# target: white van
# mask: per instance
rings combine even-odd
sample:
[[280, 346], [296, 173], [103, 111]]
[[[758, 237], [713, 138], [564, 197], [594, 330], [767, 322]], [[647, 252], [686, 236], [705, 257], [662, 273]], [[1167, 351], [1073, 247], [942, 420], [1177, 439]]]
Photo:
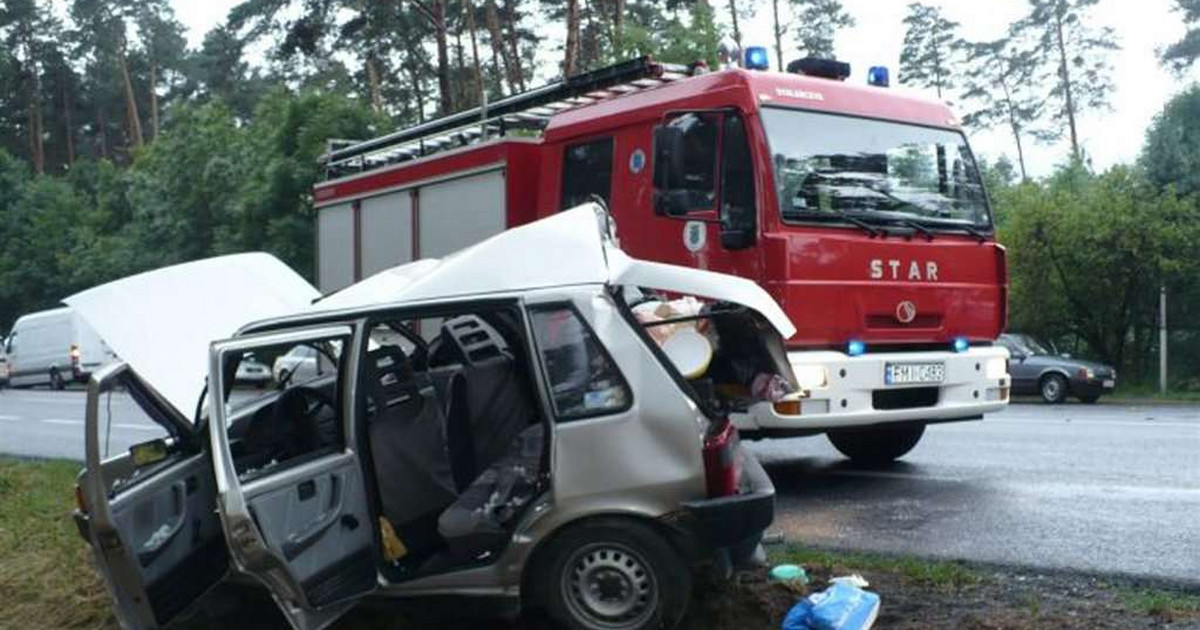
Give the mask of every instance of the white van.
[[85, 382], [93, 371], [116, 357], [95, 331], [69, 307], [27, 314], [18, 318], [4, 344], [10, 386], [17, 387], [48, 385], [54, 389], [62, 389], [68, 381]]

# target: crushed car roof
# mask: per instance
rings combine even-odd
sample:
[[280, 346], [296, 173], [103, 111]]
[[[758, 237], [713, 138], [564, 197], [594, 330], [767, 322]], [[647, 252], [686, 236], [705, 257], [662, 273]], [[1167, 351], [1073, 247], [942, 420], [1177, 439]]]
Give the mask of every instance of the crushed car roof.
[[610, 214], [593, 202], [523, 226], [512, 228], [441, 259], [424, 259], [385, 270], [323, 298], [308, 282], [274, 257], [263, 253], [237, 254], [181, 264], [125, 278], [71, 296], [63, 301], [76, 309], [122, 359], [180, 411], [189, 416], [204, 388], [209, 343], [232, 336], [253, 321], [465, 296], [509, 293], [565, 285], [602, 284], [644, 287], [738, 303], [760, 312], [786, 339], [796, 330], [777, 303], [757, 283], [735, 276], [630, 258], [618, 247]]

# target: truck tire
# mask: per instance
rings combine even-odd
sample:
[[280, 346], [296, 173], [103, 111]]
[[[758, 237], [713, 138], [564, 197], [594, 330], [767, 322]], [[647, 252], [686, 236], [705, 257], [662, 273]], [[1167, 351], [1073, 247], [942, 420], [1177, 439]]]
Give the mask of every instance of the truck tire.
[[49, 385], [52, 390], [63, 390], [65, 387], [65, 382], [58, 370], [51, 368], [49, 375]]
[[925, 424], [915, 424], [896, 427], [883, 426], [866, 429], [848, 429], [828, 432], [827, 436], [835, 448], [856, 463], [868, 465], [877, 465], [890, 463], [911, 451], [920, 440], [925, 429]]
[[690, 595], [691, 576], [688, 566], [668, 541], [649, 525], [631, 519], [598, 519], [573, 526], [556, 536], [538, 556], [542, 560], [528, 568], [536, 585], [534, 595], [535, 601], [559, 626], [572, 630], [628, 630], [671, 629], [678, 625], [686, 611]]
[[1068, 385], [1066, 380], [1062, 375], [1056, 374], [1048, 374], [1039, 381], [1039, 391], [1044, 401], [1049, 404], [1059, 404], [1066, 401], [1068, 392]]

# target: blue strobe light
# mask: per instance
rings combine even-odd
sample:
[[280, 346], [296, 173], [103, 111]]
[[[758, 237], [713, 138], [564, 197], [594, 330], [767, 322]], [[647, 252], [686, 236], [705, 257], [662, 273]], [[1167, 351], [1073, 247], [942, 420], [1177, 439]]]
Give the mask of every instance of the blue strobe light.
[[866, 353], [866, 346], [864, 342], [857, 340], [850, 340], [847, 345], [847, 354], [851, 356], [860, 356]]
[[750, 46], [745, 49], [744, 58], [744, 68], [752, 70], [766, 70], [770, 68], [767, 48], [760, 46]]
[[879, 87], [889, 87], [890, 83], [889, 72], [888, 68], [884, 66], [874, 66], [869, 68], [867, 77], [869, 85]]
[[969, 348], [969, 341], [964, 337], [958, 337], [953, 340], [952, 345], [954, 351], [959, 353], [967, 351]]

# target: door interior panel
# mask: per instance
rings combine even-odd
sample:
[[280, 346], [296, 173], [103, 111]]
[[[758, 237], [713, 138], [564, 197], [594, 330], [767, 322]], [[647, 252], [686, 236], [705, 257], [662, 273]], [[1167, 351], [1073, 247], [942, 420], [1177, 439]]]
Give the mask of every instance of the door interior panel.
[[221, 578], [228, 568], [228, 555], [219, 518], [214, 509], [216, 492], [211, 460], [206, 453], [179, 455], [180, 459], [146, 479], [134, 482], [124, 490], [120, 489], [111, 502], [111, 513], [133, 566], [139, 571], [155, 617], [160, 625], [168, 622]]
[[280, 479], [267, 479], [245, 488], [247, 504], [267, 547], [280, 554], [287, 563], [291, 574], [315, 608], [370, 590], [375, 581], [373, 524], [370, 519], [361, 472], [355, 460], [347, 458], [341, 465], [301, 476], [285, 475]]

